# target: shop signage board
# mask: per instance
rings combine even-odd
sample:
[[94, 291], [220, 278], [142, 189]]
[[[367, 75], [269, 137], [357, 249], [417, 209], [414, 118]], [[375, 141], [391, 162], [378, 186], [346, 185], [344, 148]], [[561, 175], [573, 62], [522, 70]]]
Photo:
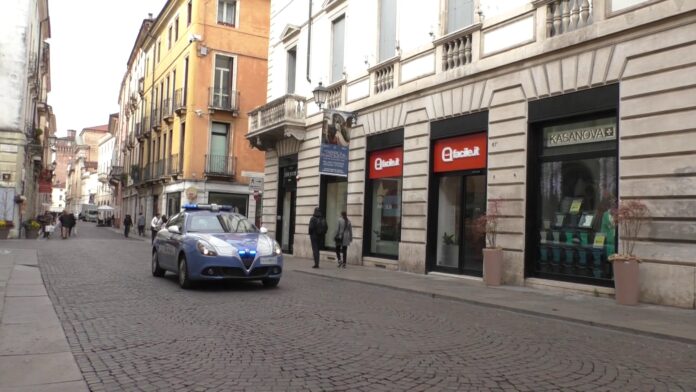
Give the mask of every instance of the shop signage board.
[[482, 169], [487, 167], [487, 134], [483, 132], [474, 134], [438, 140], [434, 142], [434, 154], [433, 158], [434, 166], [434, 172], [444, 172]]
[[250, 192], [259, 192], [263, 190], [263, 177], [249, 177], [249, 188]]
[[383, 150], [375, 151], [370, 154], [369, 178], [373, 179], [395, 177], [401, 177], [403, 172], [403, 147], [397, 147]]
[[324, 116], [321, 139], [319, 170], [320, 174], [325, 175], [347, 177], [348, 171], [349, 143], [350, 139], [349, 134], [350, 128], [341, 115], [326, 112]]
[[550, 127], [545, 129], [544, 138], [544, 143], [545, 147], [557, 147], [581, 144], [603, 142], [616, 140], [617, 136], [614, 119], [604, 119], [581, 123], [578, 123], [556, 127]]

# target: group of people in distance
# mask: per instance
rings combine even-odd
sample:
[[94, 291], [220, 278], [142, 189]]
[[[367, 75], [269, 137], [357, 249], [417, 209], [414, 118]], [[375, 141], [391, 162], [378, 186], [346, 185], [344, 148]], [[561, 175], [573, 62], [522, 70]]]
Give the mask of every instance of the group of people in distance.
[[[338, 268], [346, 268], [347, 253], [347, 249], [352, 241], [352, 225], [345, 211], [342, 211], [338, 220], [336, 231], [334, 238], [337, 261]], [[328, 226], [325, 219], [322, 214], [320, 208], [315, 208], [314, 213], [309, 222], [309, 233], [313, 254], [314, 264], [311, 268], [319, 268], [319, 247], [322, 239], [328, 231]]]
[[[151, 236], [151, 240], [153, 243], [157, 233], [165, 224], [168, 220], [167, 215], [159, 215], [155, 214], [152, 219], [150, 225]], [[141, 211], [138, 215], [137, 221], [138, 235], [141, 236], [145, 236], [145, 217]], [[133, 224], [133, 220], [130, 214], [127, 214], [124, 219], [124, 234], [127, 239], [129, 237], [130, 229]]]
[[37, 217], [37, 221], [41, 224], [41, 232], [43, 233], [43, 237], [48, 239], [57, 226], [60, 227], [61, 237], [63, 239], [67, 239], [74, 234], [77, 220], [74, 214], [65, 210], [63, 210], [57, 218], [54, 214], [48, 211]]

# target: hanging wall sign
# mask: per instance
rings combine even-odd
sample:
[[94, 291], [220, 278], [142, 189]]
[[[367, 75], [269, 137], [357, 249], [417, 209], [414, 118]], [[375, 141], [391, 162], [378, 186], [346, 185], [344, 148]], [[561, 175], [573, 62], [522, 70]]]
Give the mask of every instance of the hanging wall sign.
[[403, 148], [400, 147], [371, 152], [373, 153], [370, 154], [369, 165], [369, 178], [373, 179], [395, 177], [401, 177], [403, 170]]
[[321, 139], [319, 170], [320, 174], [325, 175], [348, 177], [348, 161], [350, 134], [349, 136], [350, 126], [341, 115], [326, 112], [324, 116]]
[[481, 169], [486, 167], [487, 159], [487, 135], [484, 131], [483, 133], [474, 134], [439, 140], [435, 141], [434, 146], [434, 154], [433, 158], [434, 166], [434, 172], [442, 172]]

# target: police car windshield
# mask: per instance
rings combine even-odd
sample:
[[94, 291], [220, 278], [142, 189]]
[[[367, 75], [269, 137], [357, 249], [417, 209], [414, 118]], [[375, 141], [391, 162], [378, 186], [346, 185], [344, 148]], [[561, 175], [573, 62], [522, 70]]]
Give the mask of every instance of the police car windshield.
[[188, 230], [190, 232], [219, 233], [254, 233], [258, 232], [257, 228], [242, 216], [237, 214], [220, 213], [218, 214], [192, 214], [189, 225]]

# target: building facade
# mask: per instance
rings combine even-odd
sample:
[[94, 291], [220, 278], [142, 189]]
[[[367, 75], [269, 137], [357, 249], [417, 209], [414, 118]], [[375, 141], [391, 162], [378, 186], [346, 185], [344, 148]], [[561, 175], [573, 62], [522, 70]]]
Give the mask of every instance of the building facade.
[[66, 207], [68, 211], [78, 215], [82, 210], [82, 204], [96, 204], [96, 198], [100, 185], [98, 178], [99, 141], [109, 132], [109, 124], [85, 128], [76, 136], [73, 146], [71, 159], [67, 169], [66, 190]]
[[112, 168], [112, 160], [114, 152], [115, 140], [114, 135], [118, 128], [118, 113], [110, 114], [108, 127], [109, 131], [98, 141], [98, 165], [97, 176], [99, 183], [96, 199], [97, 206], [109, 206], [114, 208], [114, 191], [113, 186], [109, 183], [108, 178]]
[[49, 139], [55, 131], [55, 119], [51, 108], [47, 103], [47, 96], [50, 89], [50, 47], [46, 41], [50, 36], [50, 23], [47, 0], [32, 0], [13, 3], [4, 8], [0, 20], [0, 46], [3, 54], [0, 60], [0, 152], [0, 220], [8, 222], [13, 226], [9, 236], [15, 237], [20, 235], [21, 222], [34, 217], [45, 208], [50, 207], [52, 169], [50, 159]]
[[245, 138], [248, 124], [246, 113], [265, 101], [266, 76], [268, 47], [269, 2], [265, 0], [223, 0], [206, 2], [197, 0], [169, 0], [156, 18], [144, 21], [130, 57], [120, 92], [120, 135], [116, 135], [116, 150], [121, 153], [115, 166], [122, 167], [125, 174], [121, 194], [124, 212], [135, 216], [142, 212], [148, 220], [154, 214], [174, 215], [184, 203], [214, 203], [231, 205], [239, 212], [254, 218], [257, 205], [249, 189], [249, 176], [263, 176], [263, 154], [251, 148]]
[[[696, 308], [695, 192], [693, 159], [694, 121], [696, 3], [650, 0], [427, 1], [409, 8], [394, 0], [369, 2], [332, 0], [308, 2], [291, 0], [272, 2], [267, 104], [250, 112], [249, 142], [266, 152], [262, 221], [288, 253], [311, 258], [307, 226], [314, 207], [320, 207], [332, 226], [343, 209], [352, 221], [354, 240], [349, 249], [349, 262], [417, 273], [439, 272], [481, 277], [483, 238], [474, 228], [476, 219], [494, 202], [502, 215], [497, 243], [504, 249], [504, 283], [613, 295], [613, 271], [608, 259], [622, 239], [611, 219], [610, 209], [620, 200], [641, 199], [649, 206], [652, 215], [638, 237], [635, 252], [643, 261], [640, 266], [641, 302]], [[347, 145], [346, 176], [337, 176], [325, 166], [330, 144]], [[322, 112], [311, 96], [320, 81], [328, 88]], [[323, 259], [333, 259], [333, 227], [324, 240]]]

